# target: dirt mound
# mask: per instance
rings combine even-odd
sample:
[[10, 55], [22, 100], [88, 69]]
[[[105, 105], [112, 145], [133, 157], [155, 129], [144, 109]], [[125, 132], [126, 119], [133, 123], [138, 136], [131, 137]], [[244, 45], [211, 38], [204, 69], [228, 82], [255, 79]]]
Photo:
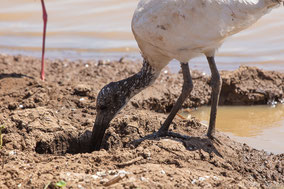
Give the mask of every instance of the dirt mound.
[[260, 69], [253, 67], [242, 66], [237, 70], [233, 72], [222, 72], [223, 84], [220, 100], [220, 104], [233, 105], [241, 105], [264, 104], [269, 104], [284, 103], [284, 74], [273, 71], [264, 71]]
[[[172, 74], [167, 70], [163, 72], [155, 84], [136, 96], [112, 122], [106, 133], [102, 151], [90, 153], [81, 153], [86, 150], [90, 134], [96, 114], [96, 96], [102, 86], [111, 81], [123, 79], [139, 70], [141, 65], [130, 61], [118, 62], [95, 61], [81, 62], [83, 61], [71, 62], [64, 60], [47, 61], [47, 74], [45, 83], [39, 80], [39, 74], [40, 60], [31, 57], [0, 55], [0, 124], [6, 126], [3, 130], [3, 147], [1, 151], [2, 160], [0, 166], [4, 166], [0, 171], [0, 188], [43, 188], [48, 185], [50, 189], [57, 181], [64, 180], [67, 184], [67, 188], [99, 188], [111, 186], [115, 188], [172, 188], [176, 187], [187, 188], [232, 188], [253, 188], [279, 186], [284, 185], [284, 155], [275, 155], [253, 149], [246, 145], [235, 142], [221, 133], [216, 134], [222, 144], [213, 143], [204, 136], [207, 128], [196, 119], [184, 120], [176, 118], [171, 127], [171, 131], [191, 136], [189, 140], [179, 140], [171, 138], [162, 138], [154, 140], [143, 140], [138, 146], [135, 141], [156, 131], [169, 112], [180, 92], [182, 84], [182, 74]], [[283, 101], [283, 73], [263, 71], [256, 68], [243, 67], [233, 72], [222, 72], [223, 84], [221, 104], [263, 104], [279, 102]], [[197, 71], [192, 71], [195, 87], [190, 98], [185, 102], [184, 107], [194, 107], [210, 104], [210, 77]]]

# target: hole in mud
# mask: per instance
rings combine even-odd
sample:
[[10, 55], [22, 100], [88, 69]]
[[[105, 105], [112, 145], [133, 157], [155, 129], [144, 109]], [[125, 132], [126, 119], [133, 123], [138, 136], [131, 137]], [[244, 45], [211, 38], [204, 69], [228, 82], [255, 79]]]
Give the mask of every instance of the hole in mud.
[[91, 133], [90, 131], [87, 131], [81, 135], [77, 136], [76, 136], [69, 134], [55, 136], [53, 140], [49, 141], [47, 141], [41, 140], [37, 142], [35, 148], [35, 152], [39, 154], [48, 154], [63, 155], [67, 153], [73, 154], [90, 152], [89, 151], [89, 145], [90, 141]]
[[39, 141], [41, 142], [37, 142], [36, 144], [35, 151], [40, 154], [50, 154], [51, 152], [51, 151], [48, 144], [45, 142]]

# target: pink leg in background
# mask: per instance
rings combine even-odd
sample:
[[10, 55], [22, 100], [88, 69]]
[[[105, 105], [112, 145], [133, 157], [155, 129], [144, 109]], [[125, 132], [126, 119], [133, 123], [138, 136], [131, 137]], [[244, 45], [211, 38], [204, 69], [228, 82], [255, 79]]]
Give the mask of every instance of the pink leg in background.
[[41, 0], [42, 7], [43, 17], [44, 24], [43, 31], [43, 36], [42, 51], [41, 69], [41, 79], [43, 80], [45, 79], [44, 66], [44, 62], [45, 48], [45, 44], [46, 32], [47, 18], [47, 14], [44, 2], [44, 0]]

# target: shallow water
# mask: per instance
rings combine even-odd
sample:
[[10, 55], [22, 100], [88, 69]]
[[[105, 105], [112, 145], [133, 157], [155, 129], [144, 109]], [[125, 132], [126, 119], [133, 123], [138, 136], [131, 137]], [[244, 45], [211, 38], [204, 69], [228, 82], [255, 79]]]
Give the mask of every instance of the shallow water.
[[[216, 128], [220, 131], [227, 133], [230, 137], [240, 142], [246, 143], [251, 146], [260, 150], [264, 149], [266, 151], [276, 153], [284, 153], [284, 144], [283, 146], [284, 138], [284, 104], [280, 104], [274, 107], [268, 106], [219, 106], [218, 113], [216, 123]], [[189, 113], [204, 123], [208, 125], [208, 123], [210, 112], [210, 107], [202, 107]]]
[[[48, 0], [46, 3], [49, 19], [48, 24], [47, 45], [47, 58], [54, 58], [84, 59], [109, 57], [115, 59], [123, 53], [131, 58], [140, 58], [139, 51], [135, 41], [131, 32], [131, 17], [139, 0], [82, 0], [78, 1], [72, 0]], [[220, 69], [231, 70], [235, 69], [241, 64], [253, 65], [270, 70], [277, 70], [284, 71], [284, 8], [280, 7], [264, 17], [257, 23], [250, 28], [228, 39], [219, 51], [216, 60]], [[41, 4], [39, 0], [16, 0], [10, 1], [4, 0], [0, 0], [0, 52], [16, 54], [20, 52], [29, 55], [40, 56], [42, 25], [42, 21]], [[199, 69], [206, 72], [209, 72], [205, 57], [200, 57], [191, 61], [191, 68]], [[170, 67], [175, 71], [179, 70], [179, 65], [174, 62]]]
[[[122, 55], [132, 59], [141, 59], [137, 45], [131, 32], [131, 17], [139, 0], [46, 0], [46, 5], [48, 13], [48, 26], [46, 47], [47, 49], [46, 58], [88, 59], [119, 59]], [[218, 53], [216, 59], [219, 69], [224, 70], [234, 70], [242, 64], [251, 65], [270, 70], [284, 71], [284, 8], [280, 7], [264, 17], [258, 22], [250, 28], [234, 36], [226, 41]], [[234, 138], [240, 141], [245, 142], [257, 148], [278, 153], [284, 152], [284, 148], [281, 144], [284, 140], [284, 114], [283, 105], [273, 108], [265, 106], [251, 107], [220, 107], [218, 114], [218, 129], [228, 133]], [[33, 55], [31, 56], [41, 57], [40, 53], [42, 40], [42, 19], [41, 4], [39, 0], [0, 0], [0, 53]], [[190, 67], [202, 71], [209, 72], [208, 66], [204, 57], [200, 57], [191, 61]], [[204, 108], [200, 108], [195, 114], [202, 116], [200, 120], [208, 120], [208, 109]], [[169, 65], [173, 71], [177, 71], [180, 67], [175, 60]]]

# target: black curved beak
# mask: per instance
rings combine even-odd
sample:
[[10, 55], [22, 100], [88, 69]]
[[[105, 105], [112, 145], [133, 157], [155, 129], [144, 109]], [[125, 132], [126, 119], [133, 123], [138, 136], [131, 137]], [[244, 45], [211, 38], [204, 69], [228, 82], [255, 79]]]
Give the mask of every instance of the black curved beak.
[[98, 111], [97, 114], [95, 122], [92, 133], [91, 144], [91, 151], [99, 151], [101, 146], [104, 135], [106, 130], [109, 126], [110, 121], [112, 120], [113, 116], [111, 116], [108, 112]]

